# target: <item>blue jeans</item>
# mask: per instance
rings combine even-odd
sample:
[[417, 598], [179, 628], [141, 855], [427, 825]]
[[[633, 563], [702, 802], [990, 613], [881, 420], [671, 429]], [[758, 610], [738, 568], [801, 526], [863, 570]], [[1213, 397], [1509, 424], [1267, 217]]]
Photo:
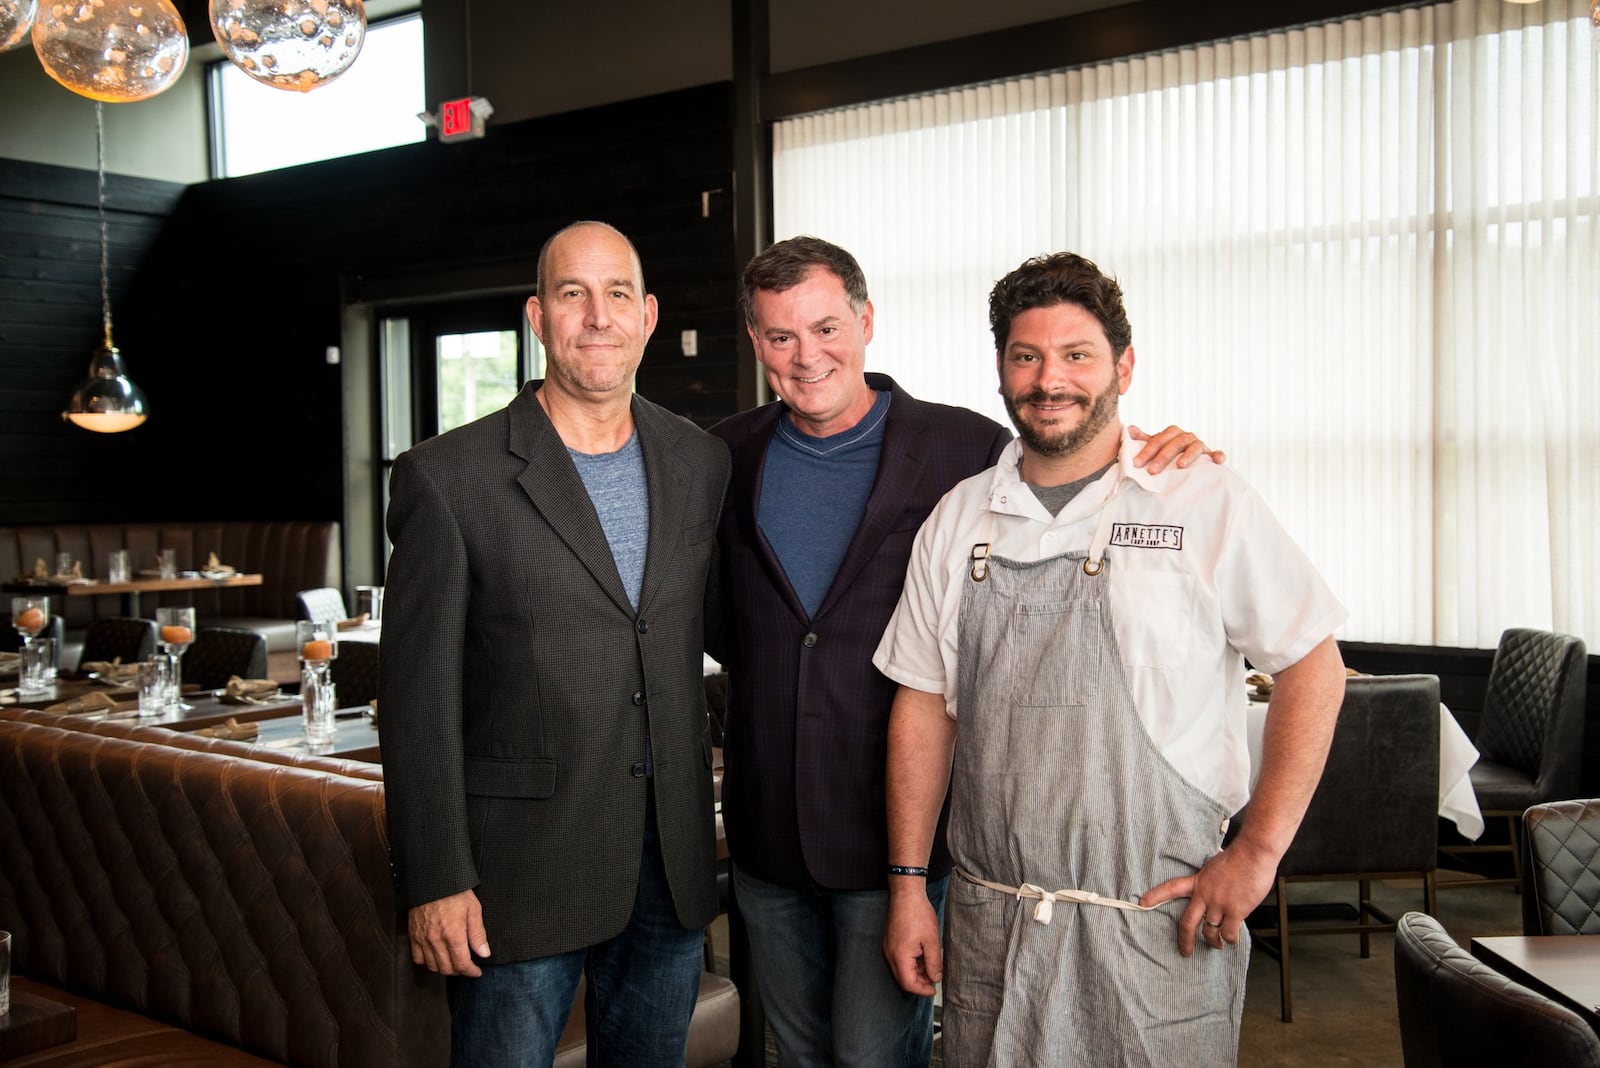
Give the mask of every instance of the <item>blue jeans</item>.
[[703, 931], [683, 929], [677, 922], [661, 858], [653, 800], [647, 806], [645, 839], [634, 911], [625, 930], [601, 945], [500, 966], [480, 959], [481, 978], [450, 977], [446, 982], [452, 1022], [452, 1065], [456, 1068], [545, 1068], [551, 1064], [574, 1000], [580, 974], [588, 975], [585, 1002], [588, 1065], [592, 1068], [680, 1068], [685, 1063], [689, 1024], [696, 1003], [703, 964]]
[[[733, 864], [734, 895], [748, 928], [758, 988], [785, 1068], [927, 1068], [932, 1054], [932, 999], [911, 994], [899, 988], [881, 950], [887, 914], [887, 891], [820, 892], [783, 886], [759, 879]], [[948, 877], [928, 885], [928, 897], [942, 920]]]

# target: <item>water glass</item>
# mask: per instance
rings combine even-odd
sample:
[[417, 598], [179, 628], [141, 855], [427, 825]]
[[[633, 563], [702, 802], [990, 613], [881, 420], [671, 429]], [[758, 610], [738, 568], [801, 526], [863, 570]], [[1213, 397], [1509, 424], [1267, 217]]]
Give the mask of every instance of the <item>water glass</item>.
[[126, 549], [111, 551], [108, 558], [107, 580], [111, 583], [119, 584], [128, 582], [131, 578], [129, 553]]
[[71, 552], [64, 551], [55, 553], [55, 575], [60, 576], [70, 575], [73, 569], [74, 559]]
[[20, 663], [18, 693], [23, 696], [34, 696], [46, 694], [50, 691], [50, 683], [44, 670], [45, 646], [50, 643], [50, 639], [36, 639], [25, 644], [20, 651]]
[[328, 661], [308, 661], [303, 664], [301, 689], [304, 733], [307, 745], [314, 748], [332, 744], [336, 738], [337, 728], [335, 713], [337, 705], [336, 686], [329, 679]]
[[11, 958], [12, 936], [9, 932], [0, 931], [0, 1017], [8, 1014], [10, 1010], [10, 994], [9, 985]]
[[141, 718], [160, 715], [165, 711], [172, 692], [173, 668], [174, 658], [170, 654], [158, 653], [137, 665], [139, 694], [138, 714]]
[[157, 556], [159, 575], [160, 579], [173, 579], [177, 577], [175, 549], [168, 548], [159, 550]]
[[32, 645], [36, 647], [41, 671], [47, 685], [53, 685], [58, 679], [57, 649], [55, 639], [47, 636], [41, 636], [33, 640]]
[[366, 613], [368, 622], [373, 623], [381, 622], [384, 586], [357, 585], [356, 590], [356, 614]]

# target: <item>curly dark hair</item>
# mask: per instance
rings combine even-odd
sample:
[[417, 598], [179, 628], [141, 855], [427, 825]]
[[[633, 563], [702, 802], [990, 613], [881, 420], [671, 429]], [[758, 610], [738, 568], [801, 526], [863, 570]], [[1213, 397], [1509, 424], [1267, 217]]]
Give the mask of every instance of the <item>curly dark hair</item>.
[[834, 274], [842, 283], [852, 310], [859, 316], [869, 300], [865, 276], [852, 254], [833, 243], [811, 236], [797, 236], [773, 244], [754, 257], [742, 272], [740, 305], [747, 327], [755, 328], [753, 302], [756, 291], [784, 292], [803, 282], [813, 269], [820, 268]]
[[1014, 317], [1028, 310], [1064, 303], [1074, 304], [1086, 310], [1100, 322], [1117, 361], [1131, 343], [1131, 328], [1123, 303], [1122, 291], [1116, 281], [1102, 273], [1095, 263], [1075, 253], [1061, 252], [1029, 259], [996, 283], [989, 296], [989, 318], [997, 353], [1004, 351]]

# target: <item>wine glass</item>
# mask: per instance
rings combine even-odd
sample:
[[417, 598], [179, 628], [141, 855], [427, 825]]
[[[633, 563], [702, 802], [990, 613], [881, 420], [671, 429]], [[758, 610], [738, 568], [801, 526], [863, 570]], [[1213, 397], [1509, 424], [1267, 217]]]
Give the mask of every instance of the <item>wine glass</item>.
[[296, 649], [302, 668], [301, 692], [303, 709], [303, 723], [307, 744], [313, 748], [333, 742], [336, 736], [334, 684], [330, 680], [330, 664], [338, 655], [337, 627], [334, 621], [301, 620], [296, 622]]
[[181, 695], [182, 657], [194, 639], [195, 622], [194, 607], [162, 607], [157, 609], [157, 619], [159, 627], [159, 640], [163, 650], [173, 658], [173, 667], [171, 689], [172, 699], [168, 707], [169, 711], [188, 711], [194, 707], [182, 701]]
[[19, 692], [25, 694], [36, 694], [44, 692], [47, 688], [42, 668], [37, 659], [28, 655], [27, 650], [35, 638], [46, 629], [49, 623], [49, 597], [13, 596], [12, 601], [12, 622], [23, 643], [22, 663], [19, 669]]

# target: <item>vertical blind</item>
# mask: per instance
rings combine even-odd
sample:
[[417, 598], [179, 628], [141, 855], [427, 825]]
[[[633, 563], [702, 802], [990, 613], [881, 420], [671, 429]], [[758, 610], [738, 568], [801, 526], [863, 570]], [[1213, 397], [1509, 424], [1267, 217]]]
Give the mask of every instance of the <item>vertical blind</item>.
[[1122, 282], [1133, 326], [1136, 367], [1123, 418], [1152, 430], [1173, 421], [1202, 433], [1261, 491], [1352, 611], [1344, 639], [1489, 648], [1510, 625], [1574, 632], [1600, 650], [1600, 279], [1600, 56], [1584, 0], [1551, 0], [1531, 7], [1494, 0], [1460, 0], [796, 118], [774, 129], [775, 226], [779, 237], [812, 232], [852, 249], [866, 270], [878, 319], [867, 362], [923, 398], [969, 406], [1004, 421], [985, 309], [989, 286], [1028, 256], [1067, 248], [1087, 255]]

